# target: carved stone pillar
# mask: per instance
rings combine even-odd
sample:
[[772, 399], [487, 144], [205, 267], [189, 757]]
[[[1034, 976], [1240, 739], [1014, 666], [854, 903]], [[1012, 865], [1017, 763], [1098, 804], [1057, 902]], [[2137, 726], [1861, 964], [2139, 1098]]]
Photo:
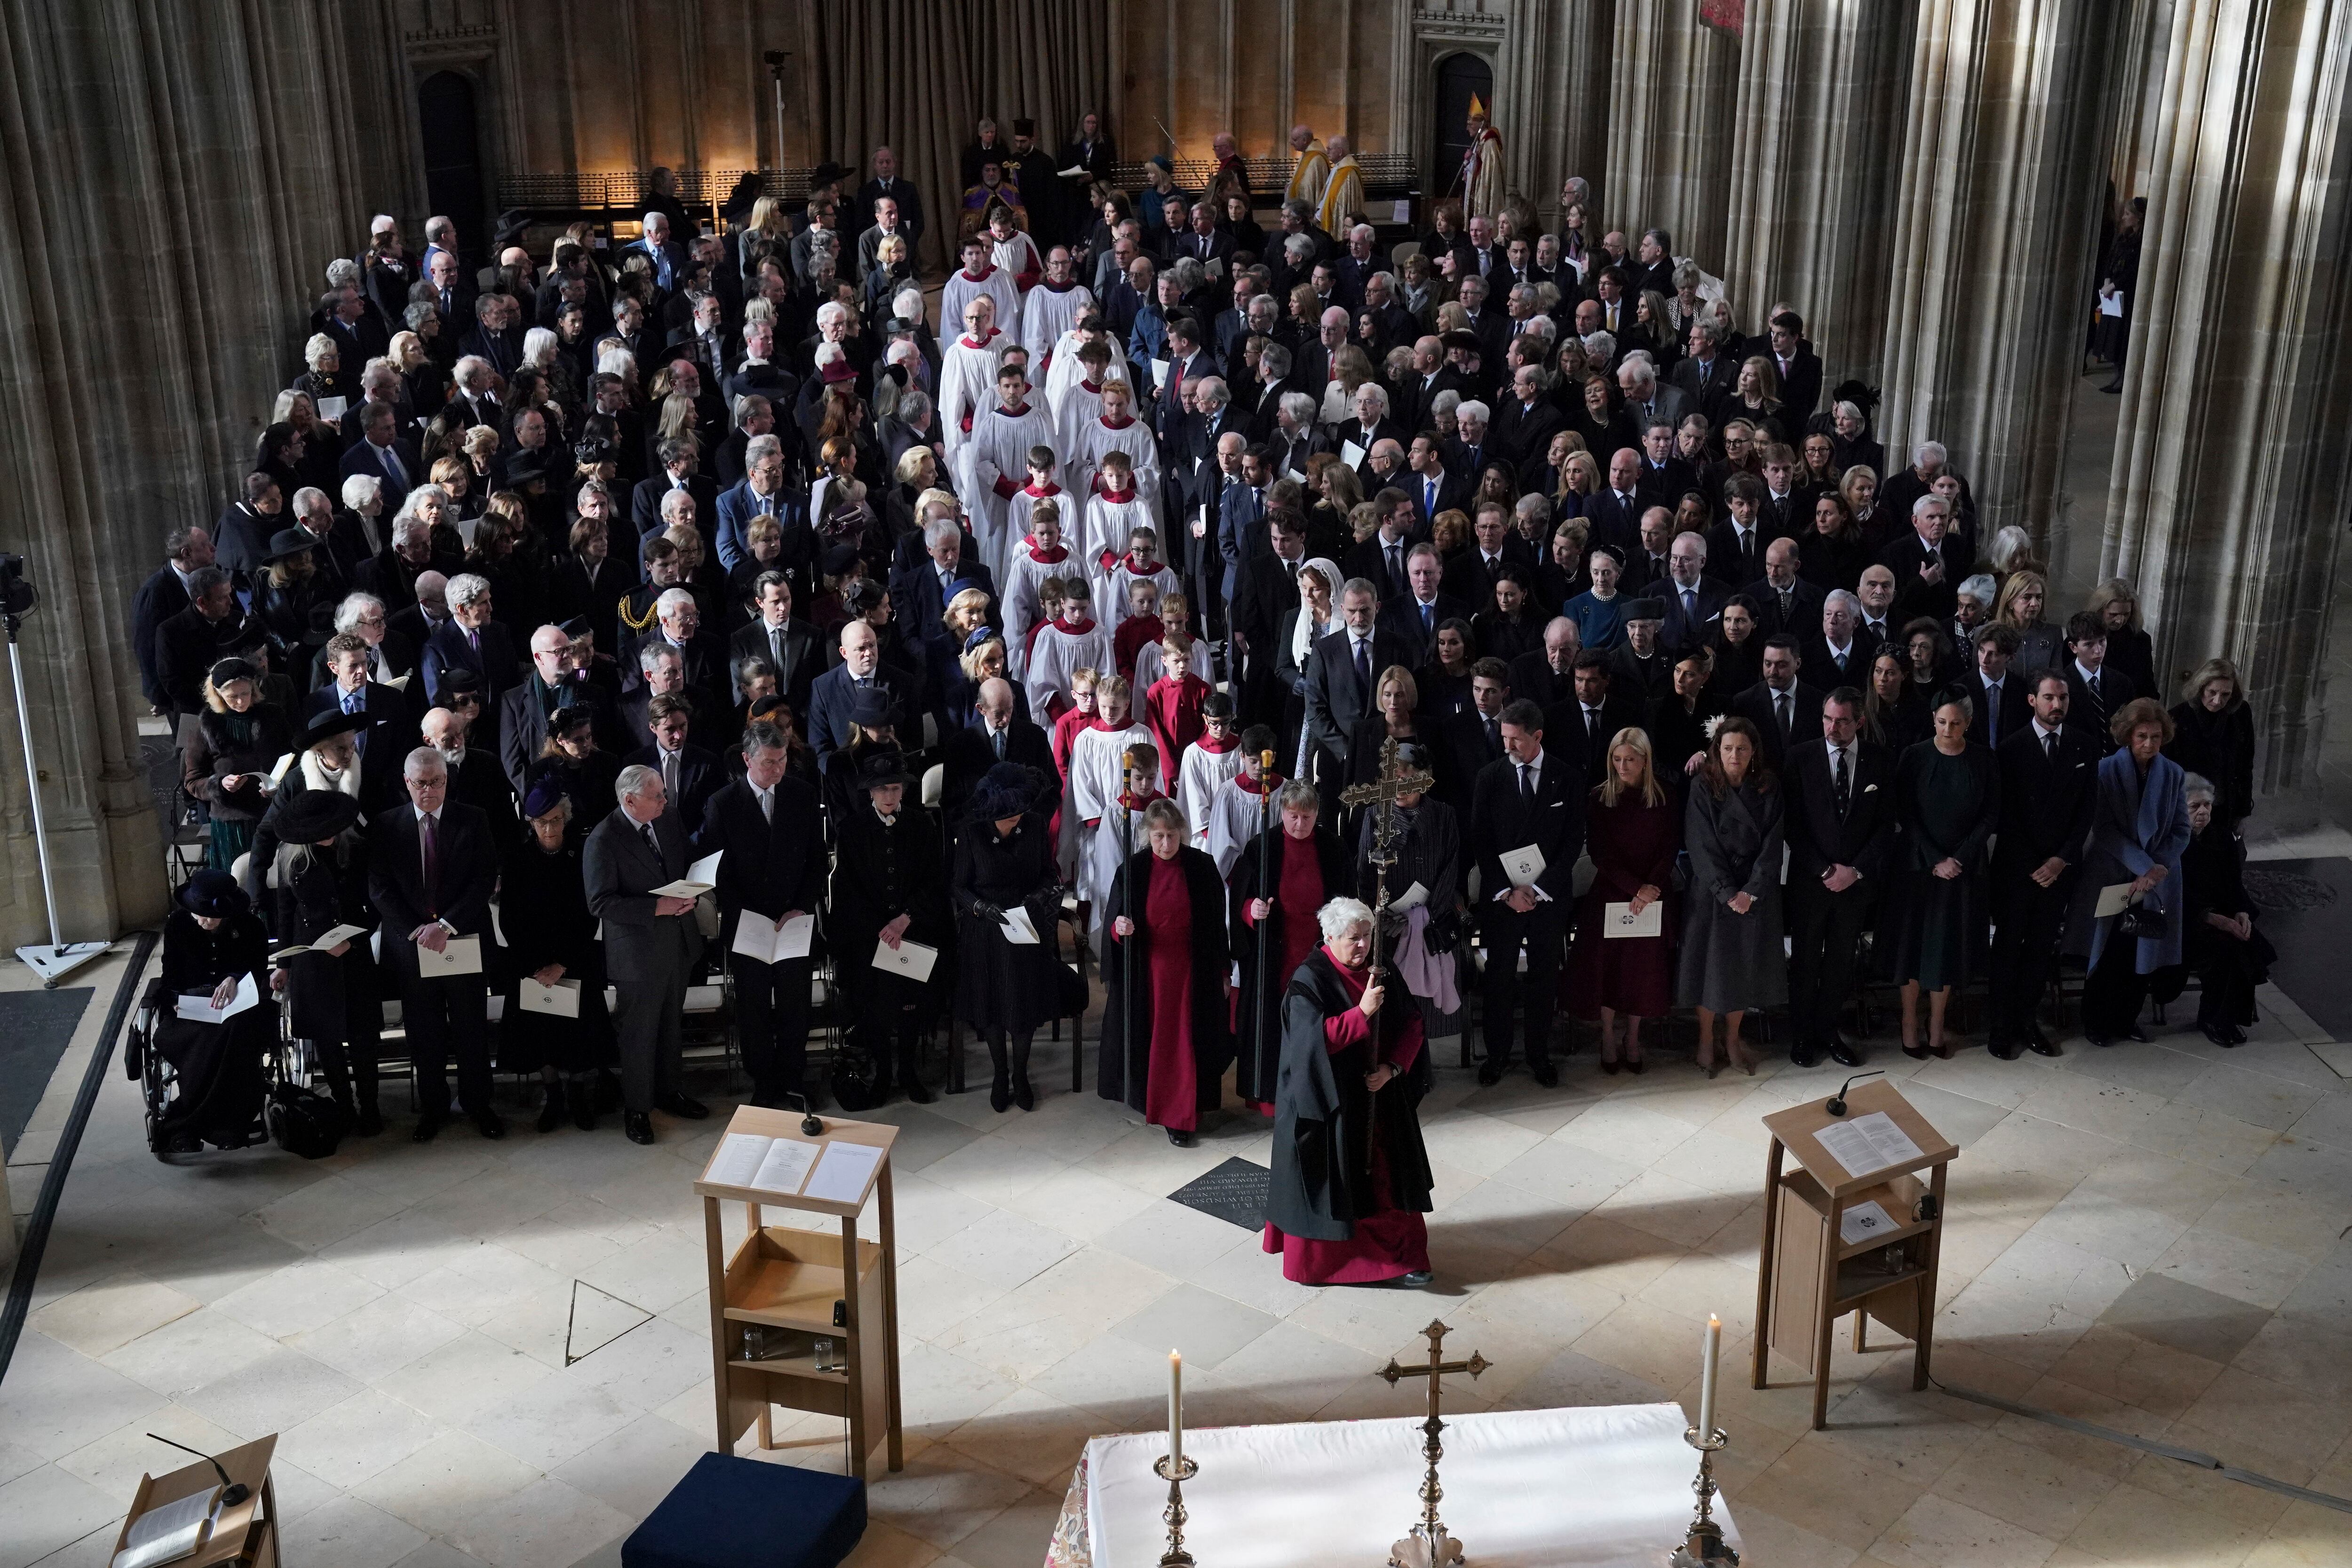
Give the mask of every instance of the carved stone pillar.
[[2041, 530], [2051, 511], [2086, 323], [2104, 185], [2106, 126], [2103, 95], [2118, 5], [2112, 0], [1919, 0], [1891, 265], [1892, 294], [1885, 329], [1880, 436], [1895, 468], [1922, 439], [1944, 442], [1978, 498], [1982, 535], [2013, 522]]
[[1604, 201], [1616, 0], [1520, 0], [1509, 11], [1494, 109], [1512, 160], [1511, 184], [1527, 196], [1548, 226], [1559, 222], [1558, 195], [1563, 180], [1580, 174], [1594, 185], [1597, 200]]
[[1696, 0], [1619, 0], [1615, 7], [1614, 68], [1608, 79], [1610, 121], [1601, 209], [1608, 227], [1623, 229], [1631, 240], [1645, 226], [1668, 229], [1675, 254], [1692, 258], [1709, 272], [1720, 273], [1724, 264], [1724, 240], [1741, 47], [1738, 40], [1699, 22]]
[[[0, 195], [16, 240], [0, 256], [0, 548], [24, 554], [42, 598], [24, 641], [26, 685], [64, 938], [94, 939], [161, 918], [166, 905], [158, 818], [140, 760], [138, 667], [130, 646], [130, 601], [173, 525], [214, 516], [247, 464], [277, 392], [299, 367], [301, 336], [328, 259], [363, 243], [366, 215], [401, 193], [365, 191], [338, 154], [374, 134], [368, 121], [338, 127], [335, 104], [362, 102], [323, 40], [316, 5], [144, 6], [131, 0], [0, 0], [0, 110], [15, 133], [0, 141]], [[0, 686], [0, 947], [47, 939], [13, 698]]]
[[2267, 741], [2260, 780], [2265, 789], [2308, 783], [2322, 736], [2330, 619], [2340, 594], [2352, 431], [2346, 334], [2352, 319], [2352, 117], [2347, 116], [2343, 84], [2352, 78], [2352, 11], [2340, 0], [2178, 0], [2169, 20], [2162, 91], [2102, 559], [2104, 571], [2134, 580], [2155, 633], [2158, 672], [2169, 684], [2215, 653], [2236, 659], [2256, 700], [2256, 731]]
[[1769, 305], [1786, 300], [1806, 319], [1808, 337], [1823, 358], [1826, 385], [1852, 377], [1876, 381], [1887, 306], [1890, 223], [1902, 146], [1893, 129], [1903, 124], [1910, 84], [1913, 7], [1883, 0], [1749, 0], [1742, 40], [1723, 277], [1744, 331], [1762, 331]]

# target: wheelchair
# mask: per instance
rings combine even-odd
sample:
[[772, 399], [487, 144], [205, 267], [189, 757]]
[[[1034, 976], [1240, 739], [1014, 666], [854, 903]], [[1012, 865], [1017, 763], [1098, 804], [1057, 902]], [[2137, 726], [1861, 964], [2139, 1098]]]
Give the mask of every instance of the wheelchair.
[[140, 1086], [144, 1106], [144, 1128], [152, 1154], [165, 1164], [208, 1150], [242, 1150], [273, 1142], [273, 1131], [268, 1110], [279, 1097], [282, 1085], [305, 1086], [309, 1080], [308, 1045], [290, 1037], [288, 1013], [282, 996], [273, 995], [267, 1004], [277, 1011], [268, 1046], [260, 1052], [257, 1094], [253, 1095], [249, 1117], [234, 1130], [204, 1138], [168, 1125], [184, 1089], [179, 1070], [156, 1046], [162, 1026], [172, 1018], [177, 998], [160, 974], [150, 979], [126, 1031], [125, 1075]]

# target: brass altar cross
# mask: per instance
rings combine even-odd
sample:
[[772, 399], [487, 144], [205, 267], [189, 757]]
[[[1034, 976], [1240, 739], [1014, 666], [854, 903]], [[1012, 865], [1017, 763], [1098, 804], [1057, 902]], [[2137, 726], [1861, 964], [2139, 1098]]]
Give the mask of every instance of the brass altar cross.
[[[1375, 915], [1388, 908], [1385, 876], [1397, 858], [1394, 844], [1400, 830], [1394, 815], [1401, 795], [1421, 795], [1433, 788], [1434, 779], [1427, 773], [1404, 768], [1398, 759], [1399, 742], [1391, 736], [1382, 742], [1380, 771], [1373, 780], [1341, 790], [1339, 800], [1348, 806], [1369, 805], [1373, 807], [1373, 837], [1369, 858], [1376, 871]], [[1377, 971], [1380, 963], [1380, 926], [1375, 921], [1370, 966]]]
[[1441, 1321], [1434, 1321], [1423, 1331], [1430, 1342], [1427, 1365], [1404, 1368], [1393, 1357], [1379, 1374], [1392, 1386], [1408, 1376], [1428, 1379], [1427, 1415], [1423, 1425], [1427, 1468], [1420, 1493], [1423, 1505], [1423, 1516], [1409, 1536], [1395, 1543], [1391, 1560], [1391, 1568], [1444, 1568], [1463, 1559], [1461, 1541], [1449, 1535], [1437, 1514], [1442, 1492], [1437, 1464], [1442, 1455], [1441, 1381], [1444, 1374], [1466, 1373], [1475, 1379], [1491, 1365], [1476, 1352], [1465, 1361], [1448, 1363], [1442, 1360], [1442, 1341], [1450, 1331]]

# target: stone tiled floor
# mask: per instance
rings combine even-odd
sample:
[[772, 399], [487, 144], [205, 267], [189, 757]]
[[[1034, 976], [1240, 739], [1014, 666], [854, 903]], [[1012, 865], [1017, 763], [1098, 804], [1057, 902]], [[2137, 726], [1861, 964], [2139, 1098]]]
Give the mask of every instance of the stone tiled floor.
[[[29, 1326], [0, 1392], [0, 1563], [100, 1564], [138, 1472], [172, 1464], [147, 1430], [203, 1447], [277, 1430], [289, 1562], [352, 1568], [614, 1563], [620, 1539], [710, 1439], [698, 1209], [688, 1186], [716, 1132], [668, 1124], [654, 1150], [572, 1131], [487, 1145], [457, 1129], [421, 1150], [394, 1131], [317, 1163], [255, 1151], [166, 1169], [144, 1152], [133, 1086], [112, 1073], [71, 1173]], [[1202, 1424], [1404, 1414], [1414, 1398], [1371, 1375], [1434, 1311], [1496, 1366], [1451, 1396], [1478, 1408], [1692, 1398], [1699, 1326], [1712, 1310], [1742, 1337], [1753, 1318], [1763, 1112], [1823, 1090], [1825, 1071], [1707, 1080], [1666, 1054], [1644, 1078], [1605, 1078], [1577, 1058], [1557, 1092], [1445, 1070], [1424, 1117], [1440, 1184], [1431, 1238], [1440, 1280], [1429, 1293], [1294, 1288], [1246, 1234], [1163, 1195], [1231, 1154], [1264, 1159], [1264, 1124], [1233, 1118], [1185, 1152], [1098, 1100], [1050, 1092], [1034, 1115], [992, 1116], [981, 1096], [898, 1109], [908, 1467], [875, 1484], [863, 1568], [1034, 1568], [1083, 1437], [1156, 1421], [1169, 1344], [1187, 1350], [1191, 1416]], [[2246, 1048], [2225, 1054], [2177, 1031], [2148, 1046], [2001, 1064], [1979, 1049], [1916, 1068], [1888, 1048], [1875, 1058], [1964, 1152], [1954, 1167], [1937, 1366], [1942, 1380], [2192, 1447], [2296, 1485], [2352, 1495], [2352, 1091], [2346, 1055], [2284, 1005]], [[1757, 1568], [2055, 1568], [2100, 1563], [2266, 1568], [2352, 1562], [2352, 1516], [1909, 1384], [1907, 1354], [1853, 1353], [1841, 1335], [1831, 1431], [1806, 1431], [1807, 1392], [1783, 1365], [1771, 1390], [1728, 1394], [1726, 1487]], [[103, 1009], [97, 1005], [12, 1163], [15, 1206], [27, 1209]], [[839, 1466], [835, 1425], [809, 1418], [782, 1428], [790, 1463]], [[1041, 1083], [1066, 1082], [1065, 1047], [1040, 1047]], [[629, 1330], [566, 1368], [575, 1293], [578, 1342]]]

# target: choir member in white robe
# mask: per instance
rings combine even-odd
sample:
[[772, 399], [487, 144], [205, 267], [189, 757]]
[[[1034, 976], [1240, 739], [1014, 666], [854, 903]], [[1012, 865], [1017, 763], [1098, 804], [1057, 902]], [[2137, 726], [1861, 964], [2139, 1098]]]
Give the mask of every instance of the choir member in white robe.
[[[1112, 674], [1097, 680], [1097, 714], [1091, 726], [1079, 731], [1072, 743], [1063, 807], [1064, 843], [1077, 875], [1081, 902], [1097, 903], [1116, 866], [1116, 850], [1093, 880], [1091, 846], [1120, 788], [1122, 756], [1130, 748], [1154, 746], [1150, 728], [1130, 712], [1128, 683]], [[1157, 784], [1156, 763], [1149, 776]]]
[[[1190, 605], [1181, 592], [1169, 592], [1158, 595], [1157, 611], [1160, 625], [1160, 637], [1145, 642], [1136, 651], [1132, 682], [1134, 689], [1147, 693], [1166, 673], [1161, 649], [1164, 643], [1173, 638], [1190, 645], [1194, 642], [1188, 628]], [[1205, 680], [1212, 679], [1212, 673], [1205, 664], [1198, 671]], [[1206, 644], [1201, 644], [1198, 658], [1206, 659]], [[1118, 632], [1114, 629], [1114, 654], [1118, 652]], [[1146, 584], [1157, 594], [1156, 585]]]
[[1045, 269], [1043, 257], [1032, 237], [1017, 226], [1009, 209], [999, 206], [992, 215], [988, 229], [992, 261], [1012, 279], [1022, 301], [1024, 317], [1028, 294], [1043, 278]]
[[962, 318], [967, 330], [946, 347], [940, 369], [940, 388], [937, 405], [946, 452], [952, 468], [978, 411], [986, 406], [993, 395], [996, 375], [1003, 350], [1014, 345], [1010, 336], [995, 324], [996, 304], [991, 296], [979, 296], [966, 302]]
[[941, 321], [964, 321], [964, 306], [973, 298], [985, 295], [995, 302], [994, 323], [1017, 340], [1020, 324], [1021, 297], [1013, 277], [991, 259], [992, 242], [985, 235], [975, 235], [962, 243], [963, 268], [950, 275], [941, 294]]
[[1009, 502], [1022, 487], [1033, 448], [1051, 446], [1055, 433], [1041, 400], [1032, 398], [1025, 371], [1016, 363], [1000, 366], [995, 378], [995, 400], [975, 416], [971, 436], [955, 452], [957, 488], [965, 502], [983, 562], [997, 583], [1002, 585], [1016, 536], [1010, 529]]
[[[1066, 331], [1054, 348], [1054, 366], [1045, 379], [1045, 402], [1065, 431], [1081, 425], [1103, 411], [1103, 383], [1122, 380], [1134, 386], [1134, 377], [1127, 374], [1127, 353], [1103, 333], [1101, 312], [1089, 310], [1076, 331]], [[1089, 342], [1102, 353], [1089, 352]]]
[[[999, 578], [1013, 676], [1025, 684], [1034, 629], [1050, 616], [1042, 603], [1042, 589], [1047, 581], [1058, 582], [1071, 569], [1072, 553], [1061, 541], [1059, 493], [1035, 496], [1027, 511], [1028, 532], [1008, 560], [1006, 571]], [[1043, 724], [1050, 720], [1033, 705], [1032, 717]], [[1015, 498], [1016, 503], [1034, 494], [1034, 486]]]
[[1108, 549], [1096, 557], [1096, 611], [1097, 618], [1116, 626], [1117, 620], [1127, 613], [1132, 584], [1148, 580], [1155, 586], [1154, 605], [1163, 601], [1167, 595], [1180, 592], [1181, 583], [1171, 567], [1157, 558], [1158, 531], [1144, 522], [1131, 522], [1127, 530], [1125, 552], [1114, 555]]
[[1097, 301], [1089, 289], [1076, 280], [1074, 264], [1067, 247], [1056, 246], [1047, 255], [1045, 279], [1023, 300], [1023, 341], [1029, 350], [1049, 405], [1053, 403], [1051, 376], [1053, 365], [1066, 336], [1075, 332], [1080, 321], [1096, 308]]
[[[1142, 497], [1151, 515], [1146, 521], [1157, 525], [1161, 471], [1156, 440], [1149, 425], [1132, 416], [1133, 396], [1128, 383], [1111, 380], [1101, 386], [1101, 414], [1076, 428], [1075, 441], [1061, 448], [1066, 482], [1077, 493], [1095, 493], [1094, 481], [1109, 453], [1124, 452], [1129, 460], [1133, 489]], [[1124, 543], [1124, 534], [1106, 542], [1106, 548], [1119, 549]]]
[[1204, 812], [1202, 847], [1216, 862], [1221, 876], [1229, 876], [1240, 853], [1268, 824], [1269, 814], [1263, 809], [1268, 794], [1279, 789], [1283, 781], [1278, 772], [1269, 776], [1262, 761], [1276, 745], [1272, 728], [1257, 724], [1242, 732], [1239, 746], [1240, 765], [1232, 776], [1217, 786]]
[[1024, 685], [1030, 700], [1032, 718], [1043, 724], [1068, 709], [1072, 673], [1082, 667], [1107, 673], [1117, 670], [1110, 633], [1092, 616], [1089, 593], [1066, 591], [1062, 616], [1040, 628], [1031, 642]]
[[1099, 584], [1125, 552], [1136, 530], [1154, 528], [1151, 492], [1140, 482], [1125, 453], [1109, 453], [1108, 464], [1094, 478], [1079, 535], [1072, 542], [1085, 563], [1089, 584], [1097, 588], [1098, 616], [1112, 622], [1124, 613], [1125, 596], [1102, 598]]
[[1243, 755], [1230, 696], [1221, 691], [1212, 691], [1202, 703], [1201, 715], [1206, 732], [1184, 750], [1178, 773], [1176, 797], [1185, 814], [1193, 847], [1206, 849], [1210, 806], [1221, 786], [1243, 767]]

